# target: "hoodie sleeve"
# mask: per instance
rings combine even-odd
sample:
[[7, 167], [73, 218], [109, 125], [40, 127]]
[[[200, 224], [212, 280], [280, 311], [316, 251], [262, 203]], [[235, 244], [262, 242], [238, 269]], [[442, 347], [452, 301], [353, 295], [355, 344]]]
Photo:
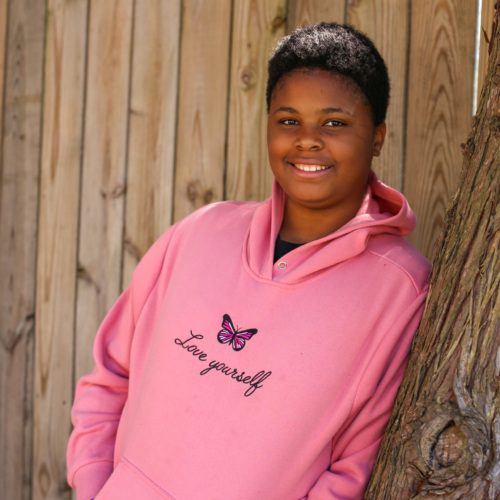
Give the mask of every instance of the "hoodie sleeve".
[[[409, 309], [397, 319], [390, 331], [382, 340], [374, 351], [371, 361], [366, 368], [358, 388], [352, 415], [332, 444], [332, 458], [330, 468], [322, 474], [307, 496], [307, 500], [362, 500], [373, 469], [384, 431], [391, 415], [394, 403], [408, 360], [412, 340], [421, 318], [424, 306], [426, 291], [418, 296]], [[384, 348], [389, 342], [388, 335], [398, 339], [391, 349]]]
[[81, 378], [77, 385], [71, 415], [74, 428], [69, 440], [67, 452], [68, 482], [77, 491], [77, 500], [90, 500], [99, 492], [113, 471], [113, 458], [116, 435], [119, 422], [128, 394], [129, 371], [131, 346], [136, 323], [141, 311], [156, 283], [162, 269], [166, 250], [175, 225], [154, 244], [140, 263], [134, 273], [131, 286], [126, 289], [106, 316], [97, 333], [93, 351], [95, 363], [93, 371]]

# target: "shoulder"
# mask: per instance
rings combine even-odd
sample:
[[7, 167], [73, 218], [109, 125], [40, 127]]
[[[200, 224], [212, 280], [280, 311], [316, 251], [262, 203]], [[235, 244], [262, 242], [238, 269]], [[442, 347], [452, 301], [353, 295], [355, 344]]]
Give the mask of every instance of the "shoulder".
[[256, 209], [265, 202], [254, 202], [224, 201], [210, 204], [200, 208], [176, 223], [173, 227], [175, 232], [174, 241], [186, 241], [195, 236], [197, 240], [200, 238], [209, 240], [218, 236], [227, 235], [236, 229], [241, 230], [245, 227], [249, 226]]
[[266, 202], [246, 201], [248, 202], [236, 201], [224, 201], [210, 204], [202, 207], [189, 215], [178, 223], [181, 226], [200, 223], [209, 220], [228, 220], [228, 218], [232, 218], [239, 219], [252, 216], [257, 207]]
[[413, 245], [405, 240], [400, 236], [388, 234], [381, 234], [371, 239], [367, 249], [372, 256], [376, 257], [380, 264], [384, 266], [387, 272], [391, 271], [410, 281], [417, 294], [424, 292], [428, 287], [428, 282], [431, 269], [431, 263], [421, 254], [417, 251]]
[[200, 208], [174, 224], [170, 227], [159, 237], [139, 263], [136, 274], [151, 271], [157, 275], [164, 261], [168, 248], [178, 245], [180, 242], [189, 240], [190, 236], [208, 233], [212, 234], [225, 230], [231, 230], [231, 226], [240, 227], [245, 226], [245, 219], [249, 223], [257, 207], [266, 202], [249, 202], [227, 201], [210, 204]]
[[162, 281], [162, 277], [167, 277], [173, 265], [177, 263], [179, 256], [185, 256], [191, 252], [198, 252], [208, 246], [211, 241], [218, 239], [223, 235], [234, 235], [237, 231], [241, 232], [247, 229], [256, 208], [262, 203], [256, 202], [242, 202], [233, 201], [215, 203], [202, 207], [171, 226], [160, 236], [141, 259], [133, 273], [132, 282], [134, 293], [134, 302], [139, 304], [138, 309], [143, 304], [153, 289]]

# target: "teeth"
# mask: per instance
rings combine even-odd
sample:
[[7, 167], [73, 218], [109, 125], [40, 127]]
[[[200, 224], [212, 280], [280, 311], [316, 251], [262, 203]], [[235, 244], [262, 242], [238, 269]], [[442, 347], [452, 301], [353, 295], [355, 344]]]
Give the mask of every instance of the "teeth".
[[330, 168], [329, 166], [314, 165], [298, 164], [295, 163], [294, 166], [303, 171], [315, 171], [324, 170]]

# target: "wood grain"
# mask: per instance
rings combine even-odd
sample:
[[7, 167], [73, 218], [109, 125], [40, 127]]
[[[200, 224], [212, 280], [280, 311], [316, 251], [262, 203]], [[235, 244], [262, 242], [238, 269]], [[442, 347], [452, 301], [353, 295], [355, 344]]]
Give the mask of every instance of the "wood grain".
[[176, 163], [174, 205], [174, 220], [178, 220], [202, 205], [222, 199], [226, 141], [226, 124], [228, 93], [229, 53], [231, 18], [231, 0], [220, 0], [214, 3], [201, 0], [186, 0], [183, 4], [181, 53], [176, 152]]
[[287, 27], [287, 33], [293, 31], [296, 27], [314, 24], [321, 22], [335, 22], [342, 23], [346, 22], [347, 11], [346, 8], [346, 0], [288, 0]]
[[475, 25], [471, 20], [476, 18], [476, 3], [468, 0], [431, 0], [424, 2], [412, 2], [411, 24], [410, 61], [404, 185], [404, 193], [417, 215], [419, 222], [417, 229], [409, 238], [425, 256], [432, 258], [434, 246], [442, 226], [447, 203], [457, 186], [462, 158], [459, 145], [465, 140], [471, 120], [473, 81]]
[[[409, 0], [241, 0], [106, 1], [86, 0], [0, 0], [0, 405], [0, 498], [10, 500], [69, 499], [65, 478], [65, 448], [70, 429], [69, 410], [72, 398], [72, 373], [78, 375], [91, 367], [90, 348], [97, 324], [148, 247], [167, 226], [203, 204], [225, 198], [259, 199], [268, 195], [270, 179], [265, 144], [264, 86], [266, 53], [275, 36], [305, 23], [349, 20], [372, 36], [387, 60], [393, 80], [393, 97], [389, 117], [389, 136], [376, 170], [386, 182], [399, 187], [398, 167], [403, 169], [403, 188], [421, 221], [412, 241], [429, 256], [442, 222], [445, 206], [457, 182], [461, 158], [459, 144], [465, 140], [472, 108], [473, 52], [476, 24], [476, 0], [412, 0], [410, 40], [405, 42], [408, 20], [403, 13]], [[488, 29], [487, 10], [494, 0], [483, 0], [483, 23]], [[409, 72], [406, 108], [404, 94], [405, 66]]]
[[477, 81], [477, 102], [479, 102], [485, 79], [488, 67], [489, 53], [489, 41], [491, 40], [494, 14], [494, 8], [497, 0], [482, 0], [481, 19], [480, 23], [479, 44], [479, 56]]
[[76, 340], [75, 373], [77, 379], [92, 368], [92, 344], [98, 327], [105, 315], [117, 298], [121, 289], [124, 204], [126, 166], [130, 61], [133, 0], [110, 0], [105, 2], [92, 0], [90, 4], [89, 30], [87, 64], [87, 85], [81, 194], [76, 321]]
[[174, 160], [176, 131], [176, 119], [178, 88], [179, 46], [181, 5], [180, 0], [166, 2], [135, 2], [130, 119], [128, 172], [127, 177], [126, 226], [124, 256], [124, 287], [130, 283], [133, 271], [139, 260], [153, 243], [168, 227], [172, 221]]
[[65, 451], [71, 427], [70, 417], [73, 389], [72, 379], [74, 347], [74, 315], [76, 280], [78, 228], [78, 209], [85, 71], [85, 54], [87, 30], [87, 0], [73, 0], [69, 2], [49, 0], [47, 5], [45, 65], [44, 80], [42, 152], [41, 167], [39, 234], [37, 269], [35, 365], [34, 448], [32, 487], [32, 500], [51, 499], [70, 499], [70, 492], [66, 482]]
[[373, 169], [383, 182], [399, 190], [403, 187], [402, 177], [404, 149], [405, 115], [407, 78], [409, 31], [409, 0], [401, 0], [397, 2], [390, 0], [377, 1], [349, 0], [348, 22], [358, 29], [364, 32], [372, 39], [385, 61], [388, 68], [391, 81], [391, 99], [386, 120], [387, 132], [381, 156], [373, 160]]
[[[0, 130], [3, 164], [0, 170], [0, 398], [0, 497], [11, 500], [29, 499], [32, 452], [33, 356], [33, 332], [35, 305], [35, 279], [38, 176], [42, 103], [41, 99], [42, 85], [45, 1], [21, 1], [11, 3], [7, 12], [7, 2], [0, 2], [0, 36], [2, 51], [0, 58], [0, 86], [3, 108], [2, 120], [4, 127]], [[6, 32], [7, 13], [8, 17], [8, 39]]]
[[[0, 138], [3, 137], [3, 118], [4, 96], [4, 88], [6, 64], [5, 58], [7, 53], [7, 28], [8, 6], [8, 0], [0, 0]], [[0, 147], [0, 174], [2, 169], [2, 147]]]
[[396, 498], [401, 499], [432, 498], [494, 500], [500, 498], [500, 464], [498, 459], [500, 395], [499, 363], [500, 341], [500, 181], [500, 122], [498, 114], [500, 103], [500, 30], [497, 25], [485, 89], [466, 144], [458, 189], [450, 202], [437, 248], [424, 315], [412, 346], [412, 351], [392, 416], [386, 430], [366, 499]]
[[233, 37], [231, 63], [228, 141], [226, 199], [261, 200], [270, 196], [273, 176], [268, 161], [266, 133], [267, 119], [265, 96], [267, 77], [267, 61], [275, 43], [285, 32], [286, 5], [284, 0], [275, 0], [271, 2], [267, 0], [245, 0], [235, 4], [233, 15]]

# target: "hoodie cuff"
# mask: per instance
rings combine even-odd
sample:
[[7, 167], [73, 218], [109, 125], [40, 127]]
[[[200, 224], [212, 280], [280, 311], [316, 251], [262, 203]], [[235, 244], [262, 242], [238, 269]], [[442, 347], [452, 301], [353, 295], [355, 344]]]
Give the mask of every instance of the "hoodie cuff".
[[109, 461], [101, 461], [99, 462], [95, 462], [80, 468], [75, 474], [73, 481], [75, 486], [76, 494], [76, 500], [91, 500], [98, 494], [113, 472], [113, 463]]

